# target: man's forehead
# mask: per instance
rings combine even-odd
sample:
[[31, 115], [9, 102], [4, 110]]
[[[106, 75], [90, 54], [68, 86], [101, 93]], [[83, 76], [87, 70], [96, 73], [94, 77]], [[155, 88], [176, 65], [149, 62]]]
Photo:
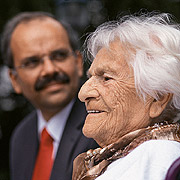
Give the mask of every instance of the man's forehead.
[[52, 26], [63, 29], [65, 30], [65, 29], [61, 23], [54, 19], [50, 17], [46, 17], [45, 15], [45, 17], [41, 17], [37, 18], [39, 17], [26, 21], [23, 21], [18, 24], [14, 30], [15, 32], [15, 30], [23, 27], [27, 29], [26, 27], [37, 27], [35, 28], [41, 27], [44, 23], [44, 25], [49, 24], [47, 25]]
[[35, 37], [37, 36], [38, 37], [44, 36], [45, 33], [46, 37], [49, 33], [49, 35], [54, 34], [54, 36], [56, 35], [61, 36], [68, 39], [68, 35], [66, 30], [65, 29], [60, 23], [53, 19], [49, 17], [45, 17], [47, 18], [39, 19], [34, 19], [26, 23], [25, 21], [23, 24], [23, 22], [18, 25], [14, 30], [12, 34], [11, 41], [18, 40], [19, 42], [19, 39], [26, 40], [30, 40]]
[[62, 48], [71, 49], [67, 32], [63, 29], [61, 28], [60, 30], [59, 25], [59, 24], [55, 22], [52, 18], [47, 18], [47, 20], [44, 20], [40, 21], [34, 20], [30, 22], [27, 24], [20, 24], [13, 32], [10, 44], [13, 54], [13, 56], [16, 56], [15, 60], [16, 59], [23, 59], [26, 57], [28, 57], [46, 54], [52, 52], [50, 51], [56, 50]]

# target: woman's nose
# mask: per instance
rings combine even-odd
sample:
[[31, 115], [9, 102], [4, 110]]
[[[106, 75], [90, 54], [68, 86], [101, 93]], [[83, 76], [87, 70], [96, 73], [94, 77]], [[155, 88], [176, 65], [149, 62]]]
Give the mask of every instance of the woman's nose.
[[79, 99], [83, 102], [84, 102], [92, 98], [97, 98], [99, 95], [98, 91], [98, 87], [96, 86], [95, 81], [94, 82], [92, 77], [88, 80], [87, 80], [81, 88], [78, 95]]

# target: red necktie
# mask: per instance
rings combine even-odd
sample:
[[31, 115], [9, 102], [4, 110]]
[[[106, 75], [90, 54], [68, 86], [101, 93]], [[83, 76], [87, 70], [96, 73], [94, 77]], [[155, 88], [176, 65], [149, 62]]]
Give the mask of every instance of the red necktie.
[[41, 137], [39, 150], [33, 174], [33, 176], [32, 180], [49, 180], [50, 177], [53, 164], [53, 160], [52, 156], [53, 150], [53, 139], [48, 133], [45, 128], [44, 128], [41, 134]]

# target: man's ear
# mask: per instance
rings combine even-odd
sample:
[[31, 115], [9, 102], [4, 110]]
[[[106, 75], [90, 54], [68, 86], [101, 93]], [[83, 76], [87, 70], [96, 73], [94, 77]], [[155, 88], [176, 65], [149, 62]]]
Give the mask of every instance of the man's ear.
[[8, 70], [10, 71], [8, 71], [11, 82], [14, 89], [17, 94], [21, 94], [22, 92], [21, 88], [17, 80], [17, 73], [15, 72], [11, 69]]
[[172, 98], [172, 94], [168, 93], [170, 94], [166, 94], [160, 97], [159, 100], [154, 100], [151, 105], [150, 108], [149, 115], [151, 118], [155, 118], [159, 116], [163, 111], [168, 103], [171, 99]]
[[83, 75], [83, 59], [81, 53], [78, 51], [74, 52], [76, 53], [76, 58], [78, 70], [79, 77], [82, 77]]

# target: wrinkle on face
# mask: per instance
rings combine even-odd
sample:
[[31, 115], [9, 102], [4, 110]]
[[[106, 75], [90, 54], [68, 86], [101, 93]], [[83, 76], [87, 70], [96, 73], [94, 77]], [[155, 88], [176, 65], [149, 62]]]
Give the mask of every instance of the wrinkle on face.
[[[79, 96], [81, 100], [85, 102], [87, 109], [95, 109], [104, 110], [104, 113], [90, 113], [87, 117], [83, 129], [83, 133], [88, 137], [95, 139], [98, 144], [103, 147], [107, 145], [117, 141], [121, 137], [126, 134], [137, 129], [148, 126], [150, 124], [149, 111], [149, 107], [152, 101], [151, 97], [146, 103], [137, 95], [134, 82], [134, 77], [133, 72], [130, 68], [125, 59], [125, 52], [119, 43], [115, 42], [109, 45], [111, 49], [110, 51], [103, 47], [98, 53], [91, 66], [89, 70], [90, 79], [84, 84], [80, 91]], [[96, 96], [91, 92], [96, 91]], [[107, 80], [106, 76], [110, 78]]]

